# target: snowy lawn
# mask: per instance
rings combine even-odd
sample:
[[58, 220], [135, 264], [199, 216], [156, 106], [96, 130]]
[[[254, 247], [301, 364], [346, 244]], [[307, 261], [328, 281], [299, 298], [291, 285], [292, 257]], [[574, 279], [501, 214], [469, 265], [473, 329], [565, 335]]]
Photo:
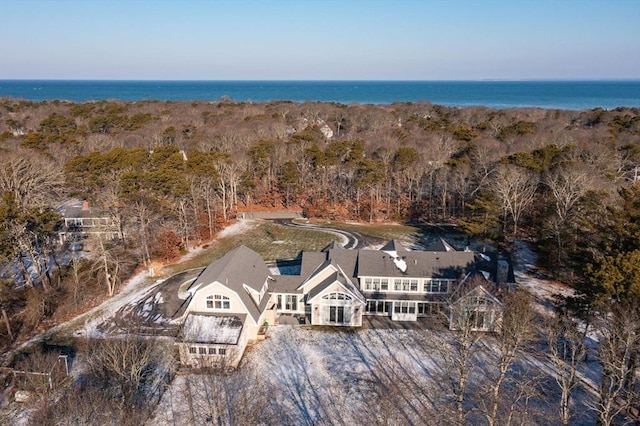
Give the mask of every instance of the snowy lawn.
[[[269, 424], [379, 424], [387, 421], [391, 424], [446, 424], [453, 406], [449, 378], [451, 331], [425, 329], [426, 321], [420, 321], [404, 328], [391, 324], [389, 328], [378, 328], [344, 329], [314, 328], [302, 326], [277, 326], [269, 328], [269, 338], [249, 348], [238, 370], [230, 374], [236, 380], [245, 377], [242, 388], [250, 394], [245, 380], [249, 376], [251, 385], [260, 384], [258, 395], [266, 393], [270, 396], [261, 409], [266, 413], [276, 413], [276, 417], [269, 417]], [[215, 417], [216, 394], [214, 383], [220, 379], [211, 374], [186, 373], [177, 377], [165, 393], [149, 425], [202, 424]], [[547, 424], [554, 415], [554, 406], [548, 402], [554, 392], [549, 369], [544, 360], [531, 355], [514, 366], [514, 374], [540, 378], [540, 385], [546, 395], [533, 392], [526, 407], [521, 407], [529, 417], [522, 419], [523, 424]], [[490, 366], [496, 351], [489, 337], [474, 355], [475, 365], [471, 373], [470, 390], [473, 395], [469, 403], [479, 406], [488, 396], [485, 378], [494, 373]], [[590, 418], [576, 419], [576, 424], [589, 424]], [[584, 394], [576, 400], [584, 411]]]
[[[236, 375], [250, 373], [267, 379], [272, 398], [289, 417], [281, 423], [313, 424], [323, 421], [333, 422], [342, 417], [345, 424], [361, 423], [359, 408], [366, 406], [369, 395], [385, 382], [400, 376], [412, 382], [407, 388], [413, 389], [413, 394], [406, 394], [401, 397], [406, 401], [402, 409], [406, 418], [418, 419], [431, 402], [426, 397], [426, 390], [432, 388], [441, 369], [442, 359], [434, 355], [438, 350], [440, 335], [413, 330], [385, 329], [333, 330], [294, 326], [277, 326], [269, 328], [269, 338], [249, 348]], [[181, 423], [193, 416], [192, 424], [203, 423], [210, 414], [207, 410], [200, 410], [195, 414], [186, 412], [190, 406], [207, 407], [212, 402], [200, 401], [185, 401], [187, 381], [192, 388], [204, 390], [206, 386], [199, 374], [188, 374], [177, 378], [165, 394], [150, 425], [172, 424], [177, 421]], [[189, 394], [190, 398], [205, 399], [212, 397], [206, 392], [199, 393], [192, 390]], [[416, 392], [419, 388], [425, 392]]]

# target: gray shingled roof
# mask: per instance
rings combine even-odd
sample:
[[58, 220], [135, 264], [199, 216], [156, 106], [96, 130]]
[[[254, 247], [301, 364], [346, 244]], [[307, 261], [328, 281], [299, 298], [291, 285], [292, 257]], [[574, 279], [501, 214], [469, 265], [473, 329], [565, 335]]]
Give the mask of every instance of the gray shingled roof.
[[327, 254], [324, 252], [303, 252], [302, 256], [301, 269], [300, 276], [304, 279], [308, 278], [321, 264], [327, 260]]
[[358, 260], [358, 276], [401, 277], [432, 278], [448, 278], [452, 279], [460, 277], [462, 273], [472, 269], [474, 262], [474, 252], [437, 252], [407, 251], [399, 254], [406, 264], [406, 271], [402, 271], [396, 264], [393, 257], [383, 251], [371, 250], [360, 250]]
[[358, 253], [362, 250], [351, 250], [339, 248], [340, 249], [334, 249], [329, 252], [329, 258], [332, 264], [339, 265], [346, 275], [352, 278], [357, 278]]
[[403, 253], [408, 251], [402, 244], [399, 240], [394, 239], [387, 242], [380, 250], [383, 251], [394, 251], [398, 253], [398, 254]]
[[260, 292], [265, 281], [270, 275], [269, 271], [260, 255], [246, 246], [239, 246], [218, 260], [212, 263], [199, 275], [190, 288], [198, 288], [198, 291], [215, 282], [219, 282], [238, 294], [253, 319], [257, 322], [268, 302], [270, 289], [261, 301], [260, 306], [256, 305], [255, 301], [243, 286], [245, 284], [256, 291]]
[[275, 281], [272, 290], [273, 293], [297, 293], [302, 294], [302, 290], [297, 290], [304, 280], [303, 276], [299, 275], [280, 275], [274, 277]]
[[440, 252], [445, 252], [456, 251], [456, 249], [448, 243], [442, 238], [439, 238], [439, 239], [435, 241], [431, 244], [425, 248], [425, 251]]

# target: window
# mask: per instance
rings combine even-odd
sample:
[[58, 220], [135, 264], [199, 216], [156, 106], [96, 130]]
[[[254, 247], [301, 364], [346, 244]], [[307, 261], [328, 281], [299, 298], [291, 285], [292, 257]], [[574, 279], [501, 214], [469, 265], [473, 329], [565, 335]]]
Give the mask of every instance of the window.
[[189, 347], [189, 353], [192, 354], [196, 354], [196, 347]]
[[218, 355], [222, 355], [222, 356], [226, 355], [226, 348], [218, 348]]
[[381, 283], [380, 290], [383, 291], [388, 291], [388, 280], [387, 278], [383, 278], [381, 279]]
[[199, 347], [198, 350], [199, 350], [199, 354], [201, 355], [205, 355], [207, 352], [207, 348], [203, 347]]
[[415, 292], [419, 291], [418, 290], [418, 280], [416, 279], [411, 279], [410, 282], [410, 291]]
[[222, 295], [217, 294], [206, 297], [206, 307], [209, 309], [230, 309], [230, 301], [229, 297]]
[[402, 287], [402, 280], [400, 279], [395, 279], [394, 282], [394, 290], [397, 291], [401, 291]]
[[428, 302], [424, 303], [418, 303], [418, 314], [424, 316], [435, 316], [439, 314], [443, 311], [444, 307], [444, 303], [434, 302]]
[[269, 283], [265, 282], [261, 290], [259, 295], [258, 302], [259, 303], [261, 302], [265, 294], [267, 289], [268, 289], [268, 284]]
[[385, 313], [389, 312], [389, 305], [392, 303], [382, 301], [369, 300], [367, 303], [366, 309], [368, 313]]
[[332, 292], [322, 296], [323, 300], [352, 300], [352, 299], [349, 295], [339, 292]]
[[297, 295], [286, 295], [285, 302], [285, 310], [297, 310]]
[[323, 306], [323, 324], [347, 324], [351, 323], [352, 312], [350, 306]]
[[409, 290], [410, 292], [410, 280], [408, 279], [403, 279], [402, 282], [402, 291], [408, 292]]
[[403, 301], [401, 302], [395, 302], [394, 307], [395, 314], [396, 313], [411, 314], [415, 314], [416, 310], [416, 307], [415, 302], [411, 302]]
[[208, 350], [208, 354], [211, 355], [215, 355], [216, 353], [216, 348], [210, 347]]
[[469, 313], [469, 322], [472, 329], [478, 330], [482, 330], [486, 328], [489, 322], [485, 316], [488, 312], [476, 310], [471, 310]]
[[278, 294], [280, 295], [277, 295], [277, 310], [281, 310], [282, 308], [282, 295]]
[[365, 278], [365, 290], [372, 290], [372, 278]]
[[389, 280], [386, 278], [364, 278], [364, 289], [368, 291], [388, 291], [389, 287]]
[[428, 293], [448, 293], [448, 281], [440, 279], [432, 279], [424, 281], [424, 291]]

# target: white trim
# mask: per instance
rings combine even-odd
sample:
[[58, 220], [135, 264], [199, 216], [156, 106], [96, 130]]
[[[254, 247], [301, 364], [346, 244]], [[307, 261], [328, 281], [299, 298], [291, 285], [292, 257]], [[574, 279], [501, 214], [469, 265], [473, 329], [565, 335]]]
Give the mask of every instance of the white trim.
[[[232, 309], [228, 310], [221, 310], [222, 312], [229, 313], [235, 313], [246, 314], [247, 318], [251, 319], [253, 325], [259, 325], [264, 315], [265, 311], [262, 312], [261, 311], [257, 321], [253, 319], [253, 317], [244, 303], [240, 295], [235, 291], [223, 284], [218, 281], [214, 281], [207, 284], [201, 283], [202, 287], [199, 290], [203, 291], [203, 289], [215, 285], [219, 285], [226, 289], [230, 293], [234, 294], [238, 300], [240, 305], [244, 308], [244, 311]], [[193, 310], [191, 306], [195, 299], [195, 290], [194, 292], [194, 296], [185, 311], [184, 317], [193, 311], [196, 312], [199, 310]], [[215, 294], [215, 290], [212, 289], [212, 292], [209, 294]], [[206, 296], [205, 299], [206, 302]], [[206, 309], [206, 303], [205, 306]]]
[[[332, 273], [340, 271], [332, 264], [327, 264], [324, 268], [320, 268], [321, 265], [312, 272], [303, 282], [296, 290], [301, 291], [306, 294], [313, 288], [325, 279], [329, 277]], [[311, 289], [306, 289], [306, 286], [313, 283], [314, 281], [315, 283]], [[329, 268], [332, 270], [329, 274], [324, 274]]]
[[325, 294], [333, 292], [338, 292], [332, 288], [336, 284], [345, 291], [340, 291], [352, 297], [354, 304], [358, 302], [362, 303], [366, 303], [366, 299], [363, 301], [359, 295], [354, 293], [353, 291], [349, 289], [343, 284], [339, 281], [335, 280], [323, 290], [317, 294], [313, 298], [309, 298], [306, 302], [306, 304], [311, 304], [315, 301], [315, 303], [321, 303], [315, 300], [322, 300], [322, 298]]

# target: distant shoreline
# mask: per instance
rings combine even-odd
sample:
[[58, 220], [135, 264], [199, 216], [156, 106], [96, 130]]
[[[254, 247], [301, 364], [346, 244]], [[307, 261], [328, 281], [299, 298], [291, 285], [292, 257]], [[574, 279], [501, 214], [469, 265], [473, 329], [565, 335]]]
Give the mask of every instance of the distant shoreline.
[[326, 102], [344, 104], [371, 104], [386, 105], [395, 103], [422, 102], [451, 107], [484, 107], [496, 109], [519, 108], [533, 108], [575, 110], [600, 108], [607, 109], [640, 107], [640, 80], [621, 80], [483, 80], [479, 81], [453, 80], [418, 81], [408, 80], [385, 81], [379, 80], [294, 80], [221, 80], [217, 81], [195, 80], [0, 80], [0, 96], [37, 102], [59, 100], [77, 102], [115, 100], [126, 102], [143, 101], [198, 101], [271, 102], [280, 101], [303, 102]]

